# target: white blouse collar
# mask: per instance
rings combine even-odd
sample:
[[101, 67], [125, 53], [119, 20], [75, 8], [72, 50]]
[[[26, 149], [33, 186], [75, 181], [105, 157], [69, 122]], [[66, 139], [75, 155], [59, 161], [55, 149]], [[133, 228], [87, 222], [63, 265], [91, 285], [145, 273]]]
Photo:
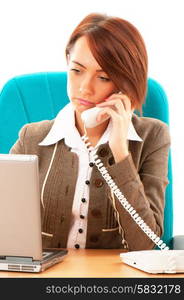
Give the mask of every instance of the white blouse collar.
[[[82, 149], [84, 144], [76, 127], [75, 126], [75, 121], [73, 105], [69, 102], [64, 108], [60, 110], [56, 117], [54, 121], [54, 123], [51, 129], [47, 135], [39, 144], [41, 146], [46, 146], [54, 144], [60, 140], [64, 138], [67, 145], [74, 148], [82, 146]], [[143, 141], [137, 133], [134, 127], [132, 121], [129, 126], [128, 133], [128, 140], [140, 141], [141, 142]], [[106, 130], [102, 136], [99, 142], [96, 146], [95, 148], [100, 144], [107, 142], [109, 140], [109, 136], [112, 125], [112, 121], [110, 121], [108, 126]]]

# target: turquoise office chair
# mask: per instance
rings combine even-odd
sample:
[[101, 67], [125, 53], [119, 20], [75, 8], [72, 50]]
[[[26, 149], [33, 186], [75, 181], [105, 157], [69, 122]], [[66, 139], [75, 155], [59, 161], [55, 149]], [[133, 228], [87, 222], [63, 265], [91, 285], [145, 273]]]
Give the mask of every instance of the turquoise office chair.
[[[35, 122], [46, 119], [53, 119], [61, 108], [69, 102], [66, 89], [66, 72], [50, 72], [48, 73], [40, 73], [18, 76], [8, 81], [3, 88], [0, 95], [0, 153], [8, 153], [11, 147], [17, 139], [20, 128], [26, 123]], [[152, 79], [148, 79], [148, 90], [146, 100], [143, 106], [143, 116], [157, 118], [169, 124], [169, 113], [167, 97], [163, 89], [159, 83]], [[164, 234], [162, 238], [168, 246], [172, 247], [173, 225], [172, 173], [171, 158], [171, 154], [169, 157], [168, 174], [169, 184], [166, 191], [166, 202], [164, 216]]]

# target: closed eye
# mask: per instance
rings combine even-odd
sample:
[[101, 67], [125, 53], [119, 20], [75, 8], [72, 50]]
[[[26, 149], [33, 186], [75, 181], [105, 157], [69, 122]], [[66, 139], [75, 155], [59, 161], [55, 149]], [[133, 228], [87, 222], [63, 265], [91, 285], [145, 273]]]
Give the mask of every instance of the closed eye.
[[110, 81], [110, 79], [102, 76], [98, 77], [103, 81]]
[[79, 69], [72, 68], [71, 71], [73, 71], [77, 73], [81, 72], [80, 71]]

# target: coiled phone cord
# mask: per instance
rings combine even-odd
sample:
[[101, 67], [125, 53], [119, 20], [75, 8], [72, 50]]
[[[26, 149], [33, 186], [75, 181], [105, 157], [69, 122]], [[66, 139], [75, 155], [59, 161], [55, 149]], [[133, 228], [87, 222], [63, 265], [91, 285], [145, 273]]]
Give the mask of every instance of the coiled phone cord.
[[[101, 160], [96, 153], [91, 153], [94, 161], [94, 163], [107, 183], [113, 193], [117, 197], [121, 204], [130, 215], [132, 218], [136, 223], [155, 244], [162, 250], [169, 250], [169, 248], [160, 238], [160, 237], [155, 234], [139, 215], [136, 211], [131, 205], [122, 193], [109, 174], [107, 170], [103, 164]], [[85, 127], [84, 126], [85, 134], [85, 135], [81, 137], [86, 146], [88, 151], [94, 150], [91, 144], [88, 140], [89, 140], [88, 136], [87, 136]]]

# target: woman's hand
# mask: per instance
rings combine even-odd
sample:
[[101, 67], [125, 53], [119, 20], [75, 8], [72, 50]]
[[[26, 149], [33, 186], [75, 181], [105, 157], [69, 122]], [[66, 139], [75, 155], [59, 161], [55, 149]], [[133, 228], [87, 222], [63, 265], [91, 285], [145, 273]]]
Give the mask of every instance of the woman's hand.
[[95, 106], [105, 108], [98, 114], [97, 119], [97, 121], [100, 121], [108, 115], [111, 117], [113, 127], [111, 133], [110, 132], [109, 144], [115, 160], [115, 162], [117, 162], [121, 161], [127, 157], [129, 153], [128, 150], [128, 145], [127, 141], [128, 131], [129, 125], [131, 121], [132, 113], [131, 102], [127, 95], [121, 94], [113, 94], [107, 99], [101, 103]]

